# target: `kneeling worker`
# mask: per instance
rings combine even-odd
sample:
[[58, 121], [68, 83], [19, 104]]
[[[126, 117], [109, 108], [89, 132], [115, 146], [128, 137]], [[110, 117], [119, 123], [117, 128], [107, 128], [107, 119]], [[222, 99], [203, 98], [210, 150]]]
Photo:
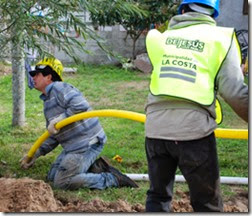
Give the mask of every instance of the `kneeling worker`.
[[62, 64], [58, 59], [52, 58], [45, 58], [36, 64], [35, 70], [29, 72], [34, 81], [34, 88], [43, 93], [39, 96], [44, 103], [44, 112], [46, 123], [50, 136], [39, 148], [30, 162], [27, 162], [27, 155], [21, 161], [21, 167], [27, 169], [32, 166], [37, 158], [50, 152], [60, 144], [64, 149], [52, 165], [47, 177], [48, 180], [53, 182], [55, 187], [63, 189], [68, 189], [72, 190], [85, 187], [96, 189], [104, 189], [110, 187], [138, 187], [136, 183], [116, 169], [111, 166], [102, 158], [96, 159], [101, 152], [106, 142], [107, 138], [103, 129], [99, 122], [98, 118], [91, 118], [72, 123], [58, 130], [55, 127], [56, 123], [66, 118], [79, 113], [92, 110], [89, 104], [80, 91], [70, 84], [63, 82], [62, 77], [63, 68]]

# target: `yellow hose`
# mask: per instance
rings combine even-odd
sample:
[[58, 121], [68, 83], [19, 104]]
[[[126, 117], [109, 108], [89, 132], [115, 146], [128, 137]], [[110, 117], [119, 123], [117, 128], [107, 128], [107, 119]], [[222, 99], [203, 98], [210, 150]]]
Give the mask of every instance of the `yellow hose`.
[[[65, 126], [77, 121], [88, 118], [97, 117], [113, 117], [124, 118], [144, 123], [146, 118], [147, 117], [143, 114], [138, 113], [129, 111], [121, 110], [112, 110], [108, 109], [106, 110], [102, 110], [83, 112], [69, 117], [57, 123], [55, 126], [56, 129], [60, 129]], [[27, 155], [30, 158], [32, 158], [37, 150], [40, 146], [50, 135], [48, 131], [46, 131], [39, 137], [30, 149]]]
[[218, 138], [237, 139], [248, 139], [248, 130], [242, 129], [227, 129], [219, 128], [215, 130], [215, 136]]
[[[56, 129], [60, 129], [65, 126], [77, 121], [88, 118], [97, 117], [115, 117], [128, 119], [145, 123], [146, 117], [146, 115], [134, 112], [122, 110], [107, 109], [105, 110], [97, 110], [85, 112], [80, 113], [69, 117], [57, 123], [55, 126]], [[248, 139], [248, 130], [236, 129], [222, 129], [220, 128], [215, 130], [215, 134], [217, 138], [242, 139]], [[46, 131], [39, 137], [30, 149], [27, 155], [30, 160], [34, 155], [37, 150], [41, 145], [50, 135], [48, 131]]]

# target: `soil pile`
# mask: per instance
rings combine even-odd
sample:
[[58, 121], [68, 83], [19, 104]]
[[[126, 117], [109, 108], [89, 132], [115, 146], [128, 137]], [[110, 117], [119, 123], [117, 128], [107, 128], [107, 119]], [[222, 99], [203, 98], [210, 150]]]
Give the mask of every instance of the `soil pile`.
[[[40, 180], [35, 180], [28, 178], [15, 179], [11, 178], [0, 178], [0, 212], [88, 212], [92, 213], [105, 212], [144, 212], [144, 206], [140, 204], [131, 205], [123, 200], [119, 200], [115, 202], [106, 202], [98, 198], [89, 202], [65, 200], [57, 200], [54, 196], [52, 189], [50, 185]], [[226, 202], [224, 202], [224, 212], [248, 212], [248, 193], [243, 191], [237, 191], [237, 197], [234, 197]], [[189, 194], [177, 190], [175, 193], [175, 198], [172, 203], [173, 211], [176, 212], [193, 212], [192, 208], [190, 204]]]
[[52, 212], [57, 211], [58, 205], [54, 197], [53, 192], [50, 186], [44, 182], [39, 180], [35, 180], [27, 178], [18, 179], [8, 178], [9, 179], [4, 178], [0, 178], [0, 211], [3, 212]]

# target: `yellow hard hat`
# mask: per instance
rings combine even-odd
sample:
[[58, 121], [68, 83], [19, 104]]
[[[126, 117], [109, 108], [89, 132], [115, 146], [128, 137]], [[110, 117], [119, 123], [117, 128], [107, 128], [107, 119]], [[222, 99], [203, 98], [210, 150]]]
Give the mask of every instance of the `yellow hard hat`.
[[35, 68], [38, 69], [42, 69], [41, 67], [49, 66], [54, 72], [56, 72], [61, 80], [62, 82], [63, 80], [62, 75], [63, 71], [63, 67], [62, 63], [58, 59], [51, 57], [47, 57], [37, 63]]

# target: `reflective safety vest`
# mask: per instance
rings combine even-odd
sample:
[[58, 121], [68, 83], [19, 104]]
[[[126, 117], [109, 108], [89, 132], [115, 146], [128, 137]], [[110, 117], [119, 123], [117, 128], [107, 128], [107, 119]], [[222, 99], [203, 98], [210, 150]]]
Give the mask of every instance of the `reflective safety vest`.
[[161, 33], [157, 30], [152, 30], [147, 34], [146, 42], [147, 52], [153, 66], [150, 85], [150, 90], [153, 95], [167, 95], [187, 99], [203, 105], [210, 105], [214, 102], [215, 96], [215, 78], [230, 48], [234, 35], [234, 29], [214, 26], [203, 24], [198, 25], [194, 25], [179, 29], [172, 29]]

